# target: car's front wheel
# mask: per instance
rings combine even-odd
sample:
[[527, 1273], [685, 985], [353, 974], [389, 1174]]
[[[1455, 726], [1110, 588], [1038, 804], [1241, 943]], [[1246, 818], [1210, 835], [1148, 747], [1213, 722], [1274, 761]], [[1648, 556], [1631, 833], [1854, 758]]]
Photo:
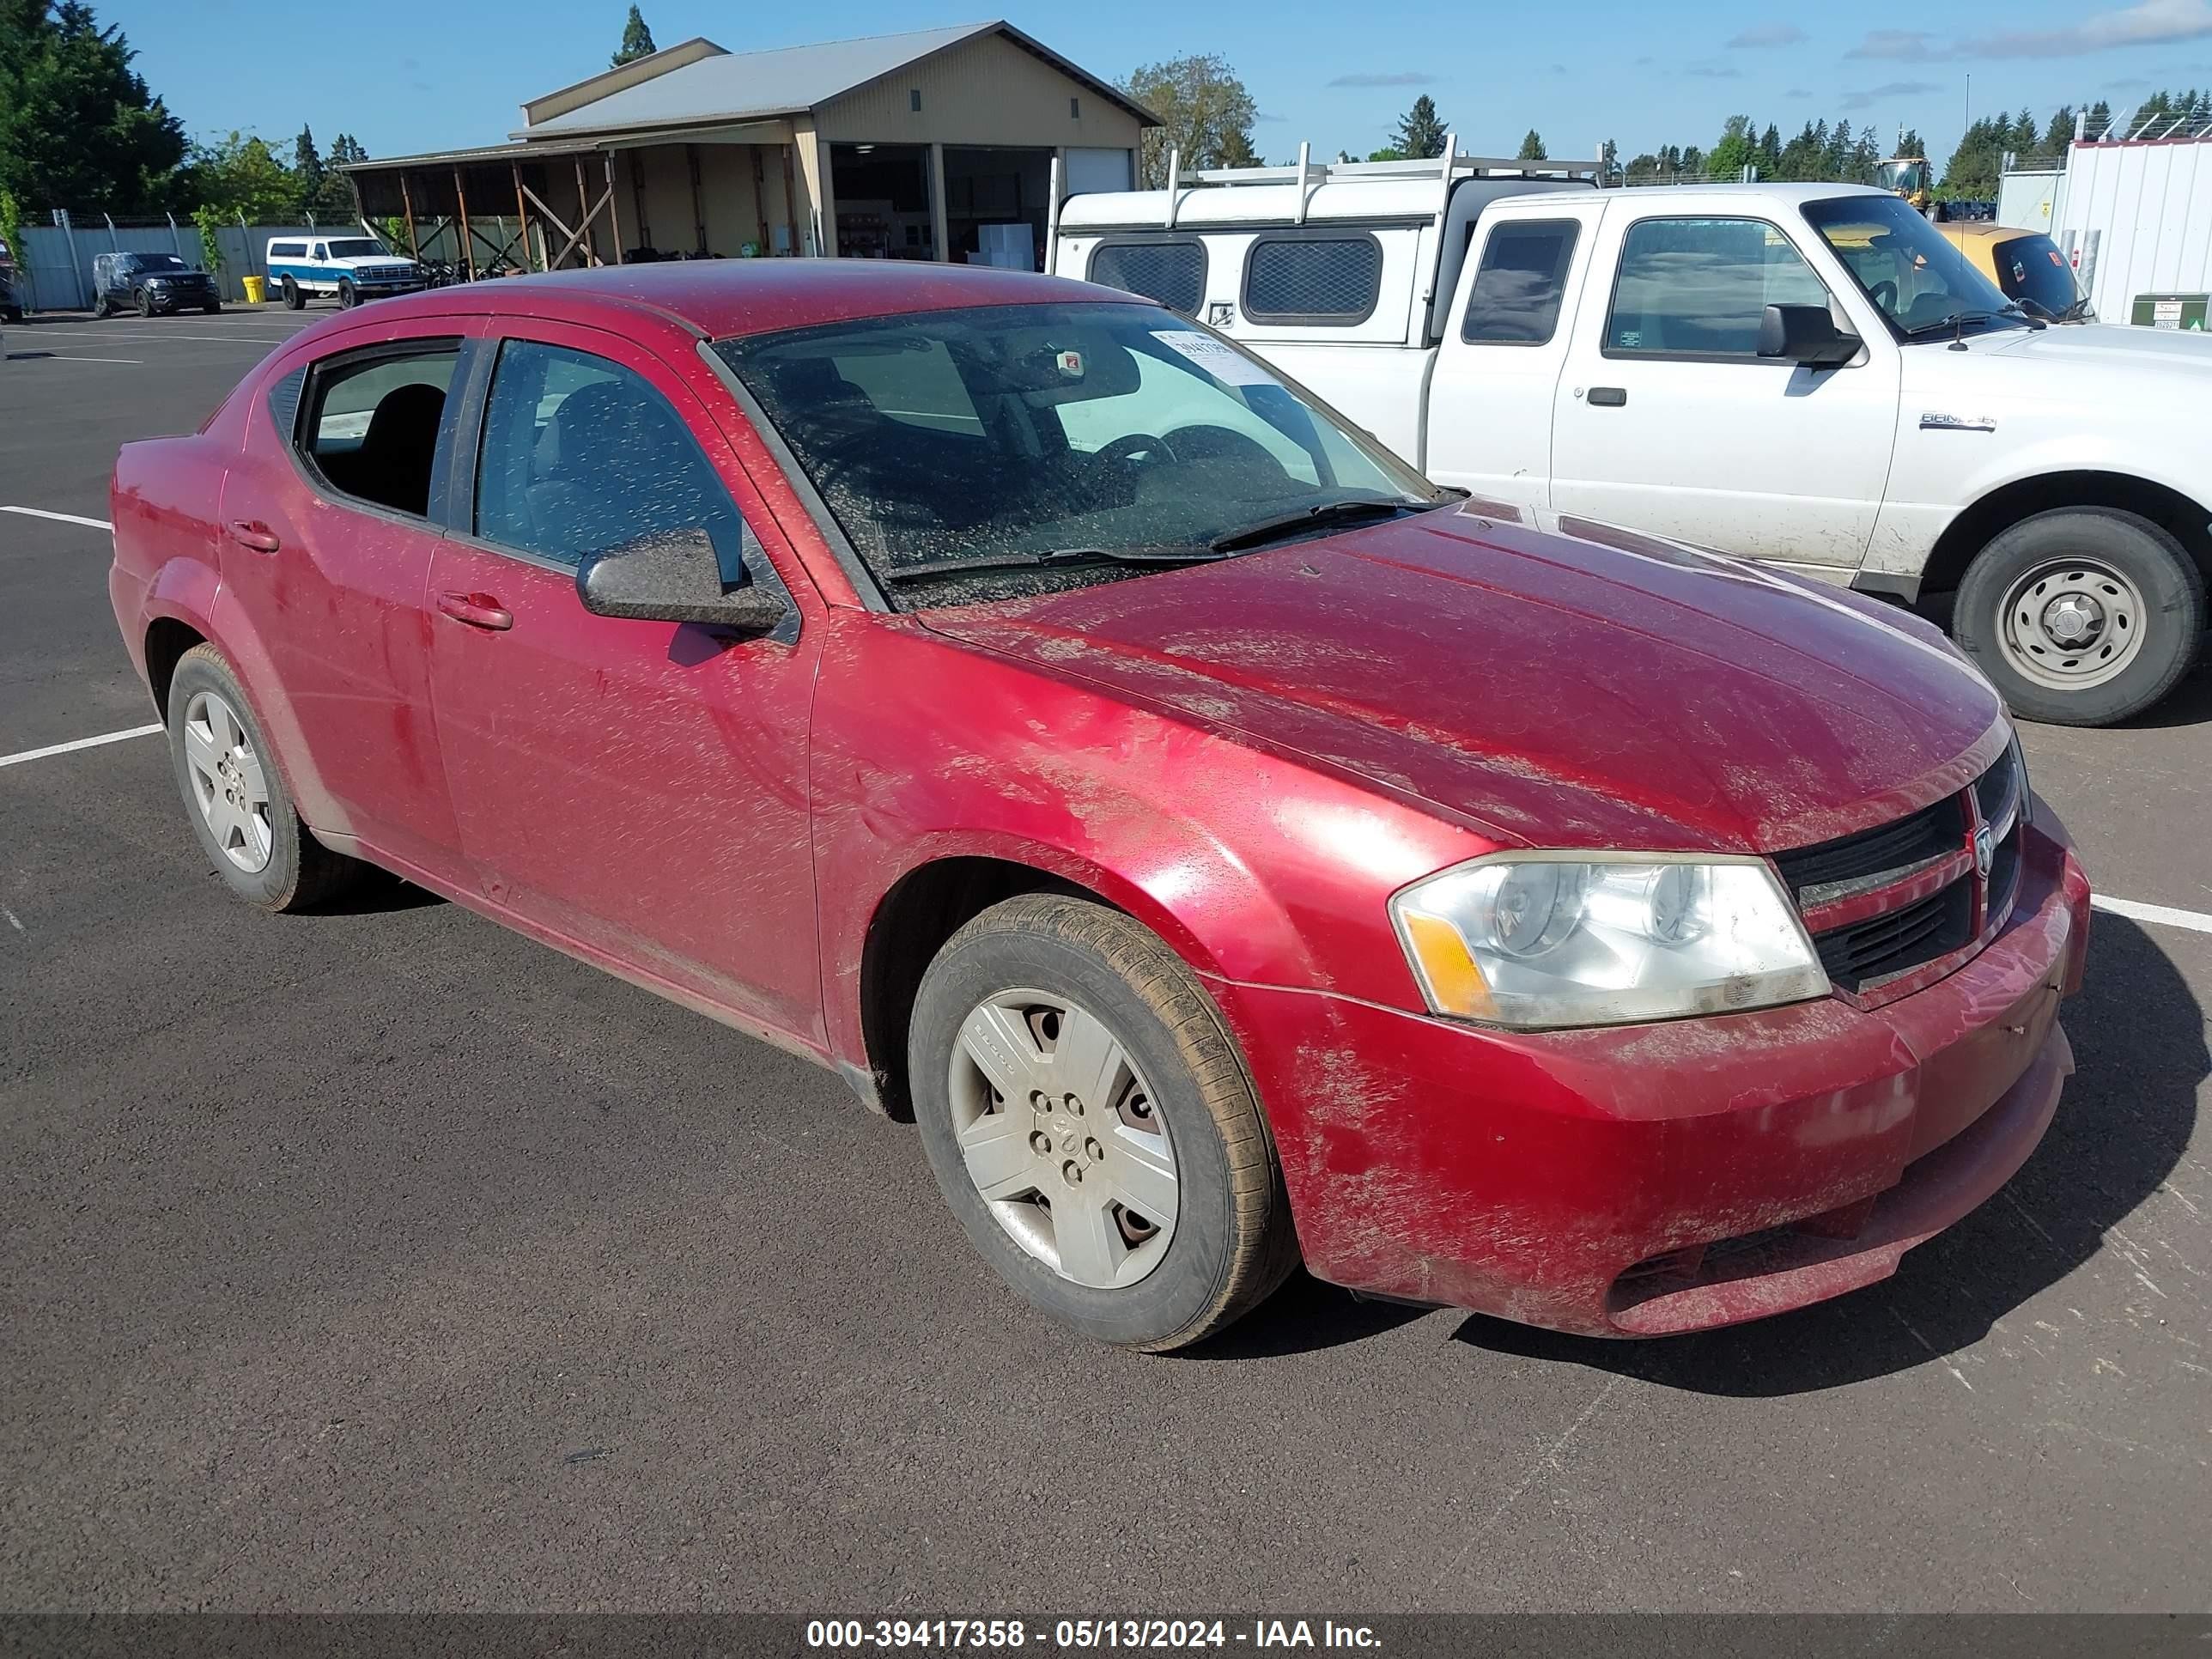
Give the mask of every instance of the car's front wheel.
[[175, 775], [196, 835], [219, 875], [239, 896], [273, 912], [300, 909], [340, 891], [366, 867], [322, 846], [298, 817], [271, 750], [232, 669], [215, 647], [203, 643], [185, 653], [173, 672], [168, 696], [168, 733]]
[[151, 291], [142, 287], [136, 294], [136, 306], [141, 318], [151, 318], [154, 313], [154, 304]]
[[2142, 711], [2164, 697], [2194, 661], [2206, 627], [2203, 580], [2184, 548], [2161, 526], [2118, 508], [2057, 508], [2031, 517], [1995, 537], [1969, 567], [1957, 595], [1952, 631], [2017, 714], [2029, 720], [2077, 726], [2103, 726]]
[[1079, 899], [1038, 894], [1012, 898], [980, 915], [950, 939], [926, 972], [911, 1020], [908, 1061], [918, 1126], [938, 1182], [970, 1240], [1012, 1286], [1037, 1307], [1089, 1336], [1129, 1347], [1161, 1351], [1192, 1344], [1231, 1323], [1275, 1290], [1297, 1261], [1296, 1242], [1275, 1150], [1258, 1101], [1218, 1012], [1185, 963], [1129, 916]]

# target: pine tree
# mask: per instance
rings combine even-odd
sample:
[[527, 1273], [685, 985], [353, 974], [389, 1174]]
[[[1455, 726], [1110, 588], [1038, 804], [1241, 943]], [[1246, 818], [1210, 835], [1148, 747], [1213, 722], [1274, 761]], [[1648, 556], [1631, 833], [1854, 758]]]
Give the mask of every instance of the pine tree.
[[1442, 156], [1447, 135], [1432, 99], [1425, 94], [1417, 98], [1390, 137], [1390, 146], [1409, 159], [1429, 159]]
[[325, 170], [310, 128], [305, 125], [295, 142], [295, 156], [292, 170], [301, 214], [313, 213], [319, 218], [319, 202], [326, 180]]
[[55, 206], [125, 212], [180, 202], [187, 143], [180, 124], [131, 67], [136, 53], [118, 28], [99, 27], [90, 6], [74, 0], [50, 7], [46, 0], [0, 0], [0, 183], [27, 211]]
[[652, 54], [657, 50], [649, 28], [643, 19], [638, 6], [633, 3], [629, 8], [619, 49], [611, 58], [611, 67], [617, 67]]
[[1532, 128], [1527, 132], [1515, 159], [1524, 161], [1548, 160], [1544, 143], [1539, 132]]

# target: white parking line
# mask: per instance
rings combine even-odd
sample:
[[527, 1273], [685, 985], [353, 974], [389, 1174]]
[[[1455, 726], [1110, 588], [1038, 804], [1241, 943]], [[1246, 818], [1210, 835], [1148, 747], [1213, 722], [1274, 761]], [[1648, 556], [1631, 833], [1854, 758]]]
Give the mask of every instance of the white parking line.
[[2136, 921], [2159, 924], [2212, 934], [2212, 915], [2163, 906], [2123, 900], [2100, 894], [2092, 896], [2093, 908]]
[[107, 520], [21, 506], [0, 505], [0, 512], [75, 524], [98, 529], [112, 531], [112, 523]]
[[78, 331], [44, 328], [35, 331], [25, 331], [27, 337], [58, 337], [92, 338], [129, 343], [141, 343], [164, 341], [216, 342], [237, 347], [271, 347], [290, 337], [293, 330], [270, 336], [248, 335], [242, 332], [222, 334], [162, 331], [159, 332], [125, 333], [113, 331]]
[[143, 360], [117, 359], [104, 357], [78, 356], [63, 350], [6, 354], [9, 357], [24, 360], [36, 360], [137, 365], [143, 365]]
[[132, 728], [76, 739], [60, 744], [0, 757], [0, 769], [55, 756], [163, 732], [165, 726], [155, 723]]

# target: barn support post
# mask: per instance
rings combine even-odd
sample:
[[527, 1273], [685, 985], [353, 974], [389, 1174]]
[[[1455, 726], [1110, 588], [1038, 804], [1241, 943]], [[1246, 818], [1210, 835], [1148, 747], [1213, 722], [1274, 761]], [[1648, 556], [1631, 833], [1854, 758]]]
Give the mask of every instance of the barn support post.
[[399, 176], [404, 218], [408, 234], [410, 258], [419, 262], [422, 258], [415, 215], [406, 171], [402, 170]]
[[795, 257], [802, 252], [799, 229], [792, 147], [787, 143], [781, 149], [786, 224], [790, 253]]
[[610, 238], [612, 244], [613, 263], [618, 267], [625, 262], [620, 227], [618, 202], [612, 151], [603, 151], [605, 167], [605, 191], [603, 198], [607, 212]]
[[526, 273], [531, 269], [532, 252], [526, 193], [521, 182], [519, 160], [510, 162], [511, 175], [514, 185], [523, 258], [522, 265]]
[[578, 234], [586, 266], [596, 266], [600, 263], [592, 233], [592, 210], [589, 203], [582, 160], [580, 153], [574, 156], [574, 178], [578, 199]]
[[629, 168], [637, 231], [638, 246], [650, 247], [654, 246], [649, 216], [649, 207], [641, 149], [634, 149], [629, 152]]
[[[765, 195], [765, 175], [760, 145], [747, 146], [750, 157], [758, 233], [757, 248], [763, 256], [771, 253], [772, 248]], [[702, 217], [700, 251], [705, 252], [704, 224]]]
[[460, 252], [465, 281], [475, 281], [474, 252], [468, 214], [462, 170], [457, 167], [453, 169], [453, 180], [456, 194], [459, 221]]
[[695, 249], [702, 254], [708, 249], [708, 234], [704, 211], [702, 162], [697, 144], [688, 143], [685, 147], [696, 234]]

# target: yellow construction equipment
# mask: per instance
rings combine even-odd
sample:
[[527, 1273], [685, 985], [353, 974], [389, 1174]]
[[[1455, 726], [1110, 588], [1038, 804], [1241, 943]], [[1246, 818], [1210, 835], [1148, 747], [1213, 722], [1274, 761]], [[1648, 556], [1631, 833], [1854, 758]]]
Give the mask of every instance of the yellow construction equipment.
[[1875, 181], [1880, 187], [1892, 191], [1924, 216], [1931, 205], [1930, 170], [1926, 156], [1893, 156], [1883, 161], [1877, 171]]

